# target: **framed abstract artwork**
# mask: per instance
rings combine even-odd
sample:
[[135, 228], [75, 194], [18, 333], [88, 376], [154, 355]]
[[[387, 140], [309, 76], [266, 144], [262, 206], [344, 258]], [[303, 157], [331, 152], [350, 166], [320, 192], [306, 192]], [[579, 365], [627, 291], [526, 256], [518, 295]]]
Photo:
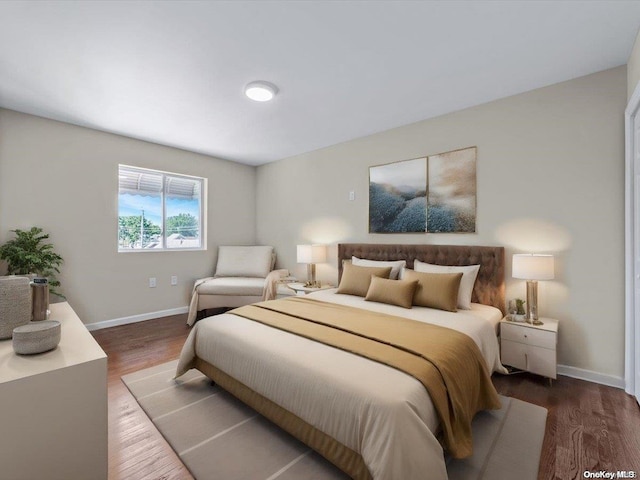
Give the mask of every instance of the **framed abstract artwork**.
[[369, 167], [369, 233], [474, 233], [476, 229], [476, 168], [477, 146], [414, 159]]
[[425, 232], [427, 218], [426, 214], [427, 200], [426, 192], [427, 182], [427, 157], [403, 161], [378, 166], [370, 167], [369, 174], [369, 233], [406, 233]]

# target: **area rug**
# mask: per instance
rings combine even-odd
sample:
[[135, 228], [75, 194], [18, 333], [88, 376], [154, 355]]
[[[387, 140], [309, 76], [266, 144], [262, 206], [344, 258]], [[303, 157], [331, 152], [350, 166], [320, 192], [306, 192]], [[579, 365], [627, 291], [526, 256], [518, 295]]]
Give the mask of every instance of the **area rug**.
[[[325, 459], [217, 386], [198, 371], [192, 370], [177, 380], [172, 380], [178, 360], [123, 376], [123, 381], [154, 424], [166, 439], [196, 479], [201, 480], [313, 480], [333, 480], [349, 478]], [[547, 415], [546, 409], [515, 399], [501, 396], [502, 410], [481, 412], [473, 420], [474, 455], [464, 460], [446, 459], [449, 480], [499, 480], [505, 479], [536, 480]]]

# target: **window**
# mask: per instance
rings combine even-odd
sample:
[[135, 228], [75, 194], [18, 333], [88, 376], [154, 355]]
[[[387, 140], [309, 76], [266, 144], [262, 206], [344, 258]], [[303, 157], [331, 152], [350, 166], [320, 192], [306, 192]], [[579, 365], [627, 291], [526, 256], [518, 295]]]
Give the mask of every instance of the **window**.
[[203, 210], [206, 181], [202, 178], [119, 165], [118, 218], [118, 252], [188, 249], [203, 249], [205, 228]]

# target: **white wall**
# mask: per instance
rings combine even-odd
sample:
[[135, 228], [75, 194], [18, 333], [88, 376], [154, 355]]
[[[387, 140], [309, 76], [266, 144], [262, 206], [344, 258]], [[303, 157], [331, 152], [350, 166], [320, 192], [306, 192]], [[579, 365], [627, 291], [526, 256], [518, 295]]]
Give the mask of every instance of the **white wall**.
[[637, 36], [631, 53], [627, 63], [627, 99], [630, 99], [637, 85], [640, 81], [640, 31]]
[[[623, 376], [624, 340], [624, 150], [623, 113], [626, 102], [626, 70], [624, 66], [345, 143], [259, 167], [257, 178], [257, 243], [273, 244], [279, 252], [279, 264], [304, 277], [304, 267], [295, 263], [295, 244], [304, 243], [362, 242], [503, 245], [507, 248], [507, 298], [525, 296], [525, 282], [511, 279], [511, 254], [519, 251], [556, 254], [556, 280], [539, 284], [539, 305], [541, 314], [560, 319], [559, 363], [619, 378]], [[478, 146], [477, 175], [478, 201], [476, 234], [417, 234], [377, 235], [368, 233], [368, 166], [448, 151], [469, 146]], [[338, 279], [334, 248], [331, 263], [318, 266], [318, 276], [333, 283]], [[356, 192], [356, 201], [347, 200], [351, 189]]]
[[[255, 168], [184, 151], [7, 110], [0, 109], [0, 243], [10, 238], [9, 230], [39, 226], [51, 234], [50, 240], [65, 260], [60, 278], [63, 292], [78, 315], [86, 324], [187, 306], [194, 279], [212, 274], [218, 244], [253, 244], [255, 240]], [[206, 251], [172, 252], [117, 253], [117, 196], [119, 163], [204, 177], [208, 179], [208, 247]], [[157, 288], [148, 288], [148, 277], [157, 277]], [[170, 275], [178, 275], [179, 286], [170, 287]]]

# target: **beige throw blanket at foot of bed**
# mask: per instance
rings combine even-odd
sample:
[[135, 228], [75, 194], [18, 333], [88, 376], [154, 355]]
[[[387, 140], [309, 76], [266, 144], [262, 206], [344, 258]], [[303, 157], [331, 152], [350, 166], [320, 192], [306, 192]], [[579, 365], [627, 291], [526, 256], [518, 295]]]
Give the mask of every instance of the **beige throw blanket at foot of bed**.
[[466, 335], [455, 330], [394, 316], [300, 297], [264, 302], [234, 309], [233, 314], [329, 345], [393, 367], [406, 373], [420, 381], [429, 392], [442, 426], [444, 446], [454, 458], [468, 457], [472, 452], [471, 421], [479, 410], [500, 408], [500, 403], [483, 358], [476, 344]]

